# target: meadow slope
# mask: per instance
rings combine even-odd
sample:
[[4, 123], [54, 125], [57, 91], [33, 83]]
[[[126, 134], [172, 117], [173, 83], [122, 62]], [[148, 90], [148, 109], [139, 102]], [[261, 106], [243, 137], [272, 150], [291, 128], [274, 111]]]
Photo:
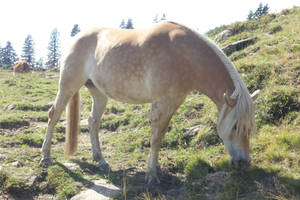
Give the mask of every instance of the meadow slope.
[[[167, 133], [163, 141], [160, 155], [161, 173], [161, 187], [153, 191], [148, 191], [144, 186], [144, 172], [146, 168], [150, 144], [149, 110], [151, 105], [137, 105], [125, 104], [110, 100], [103, 117], [99, 134], [104, 156], [113, 169], [107, 174], [100, 171], [92, 157], [87, 125], [82, 123], [78, 151], [73, 157], [64, 156], [64, 113], [56, 128], [53, 139], [52, 154], [55, 163], [46, 169], [39, 167], [41, 156], [40, 150], [45, 134], [48, 117], [49, 102], [54, 101], [57, 90], [58, 73], [53, 72], [22, 74], [13, 77], [11, 71], [0, 71], [0, 199], [68, 199], [92, 184], [92, 180], [103, 178], [126, 189], [116, 199], [128, 199], [184, 199], [188, 200], [205, 199], [300, 199], [300, 46], [300, 8], [294, 8], [278, 14], [269, 14], [258, 20], [239, 22], [212, 30], [206, 34], [213, 40], [218, 33], [228, 28], [235, 34], [217, 45], [222, 47], [245, 38], [257, 37], [256, 42], [242, 50], [232, 53], [230, 57], [251, 93], [260, 88], [262, 92], [255, 103], [256, 109], [257, 133], [251, 139], [251, 148], [252, 166], [244, 172], [237, 171], [228, 167], [229, 156], [216, 131], [217, 110], [214, 104], [206, 97], [196, 92], [191, 93], [172, 119]], [[81, 88], [81, 120], [87, 119], [91, 108], [91, 99], [86, 88]]]

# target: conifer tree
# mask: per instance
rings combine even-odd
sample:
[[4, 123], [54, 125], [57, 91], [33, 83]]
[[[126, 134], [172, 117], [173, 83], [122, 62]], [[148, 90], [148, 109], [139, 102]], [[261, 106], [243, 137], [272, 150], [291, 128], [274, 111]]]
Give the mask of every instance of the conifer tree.
[[260, 19], [263, 15], [268, 14], [269, 10], [269, 8], [268, 4], [264, 5], [261, 3], [260, 3], [258, 8], [257, 8], [255, 12], [254, 13], [251, 9], [249, 12], [247, 19], [249, 20], [256, 19]]
[[124, 19], [123, 18], [119, 27], [122, 29], [125, 29], [126, 28], [126, 24]]
[[158, 23], [159, 22], [158, 18], [158, 14], [156, 14], [153, 20], [153, 23]]
[[122, 29], [134, 29], [133, 23], [131, 18], [128, 18], [127, 22], [126, 24], [124, 19], [123, 18], [119, 27]]
[[126, 25], [126, 29], [134, 29], [132, 19], [130, 18], [129, 17]]
[[75, 24], [73, 27], [73, 28], [71, 32], [71, 37], [73, 37], [81, 31], [78, 24]]
[[53, 68], [57, 66], [61, 55], [60, 53], [60, 49], [59, 34], [58, 30], [55, 28], [51, 33], [50, 37], [50, 41], [48, 45], [48, 55], [46, 65], [49, 68]]
[[32, 67], [34, 67], [35, 63], [34, 48], [34, 42], [31, 35], [29, 34], [26, 38], [24, 42], [24, 43], [22, 51], [21, 59], [25, 61]]
[[165, 21], [166, 19], [166, 14], [164, 12], [160, 20], [161, 21]]
[[17, 60], [17, 55], [15, 51], [12, 46], [11, 42], [9, 41], [7, 41], [6, 45], [3, 49], [2, 47], [2, 63], [4, 68], [11, 68], [13, 65], [18, 59]]
[[252, 10], [251, 9], [248, 15], [247, 20], [252, 20], [254, 16], [254, 14]]

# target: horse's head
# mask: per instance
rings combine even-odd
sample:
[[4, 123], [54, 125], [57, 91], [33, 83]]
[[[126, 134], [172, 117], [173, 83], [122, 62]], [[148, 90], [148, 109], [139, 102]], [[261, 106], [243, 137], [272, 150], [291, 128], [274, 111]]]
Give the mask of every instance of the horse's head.
[[257, 97], [259, 93], [259, 89], [251, 95], [251, 99], [245, 95], [239, 95], [236, 99], [230, 98], [225, 92], [224, 97], [225, 103], [220, 113], [217, 126], [219, 136], [222, 138], [227, 150], [230, 154], [231, 158], [230, 160], [230, 164], [239, 169], [247, 169], [250, 165], [251, 159], [249, 155], [249, 137], [255, 129], [254, 108], [253, 102]]

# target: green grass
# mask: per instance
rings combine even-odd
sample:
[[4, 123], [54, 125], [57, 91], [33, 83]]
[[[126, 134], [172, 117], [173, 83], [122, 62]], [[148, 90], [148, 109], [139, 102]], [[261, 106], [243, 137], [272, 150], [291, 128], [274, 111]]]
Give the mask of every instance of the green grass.
[[[206, 97], [196, 92], [192, 92], [174, 116], [163, 140], [159, 160], [162, 171], [160, 175], [161, 186], [159, 191], [147, 191], [144, 187], [144, 172], [147, 166], [150, 143], [149, 109], [151, 105], [137, 105], [125, 104], [110, 100], [104, 113], [101, 125], [100, 141], [103, 154], [113, 170], [107, 174], [100, 171], [92, 160], [92, 156], [87, 125], [81, 126], [81, 134], [77, 153], [70, 158], [64, 155], [64, 134], [65, 128], [61, 120], [56, 127], [52, 143], [52, 156], [55, 163], [46, 170], [39, 167], [41, 156], [40, 150], [46, 130], [48, 113], [46, 105], [54, 100], [57, 91], [58, 73], [53, 72], [22, 74], [15, 76], [9, 71], [0, 71], [0, 167], [0, 196], [7, 193], [15, 197], [17, 193], [30, 196], [49, 194], [58, 199], [69, 199], [81, 189], [90, 185], [94, 179], [103, 178], [121, 187], [126, 178], [127, 199], [260, 199], [300, 199], [300, 193], [300, 109], [299, 95], [300, 51], [299, 41], [300, 28], [300, 8], [295, 8], [290, 10], [286, 16], [277, 15], [269, 15], [257, 21], [243, 22], [221, 27], [208, 33], [212, 39], [219, 32], [229, 27], [236, 30], [236, 34], [219, 45], [223, 46], [243, 38], [258, 36], [256, 43], [230, 56], [245, 83], [251, 92], [261, 88], [261, 93], [255, 104], [257, 109], [256, 116], [258, 127], [257, 133], [251, 138], [251, 148], [252, 166], [243, 173], [230, 168], [228, 164], [229, 156], [216, 131], [217, 110], [214, 104]], [[88, 119], [92, 103], [91, 98], [86, 88], [81, 88], [81, 119]], [[198, 130], [188, 135], [189, 128], [198, 125]], [[33, 177], [37, 177], [33, 184], [28, 184], [28, 180]], [[75, 163], [77, 167], [70, 167], [65, 163]], [[121, 194], [114, 199], [123, 199], [125, 194]], [[7, 109], [9, 105], [14, 105], [14, 109]]]

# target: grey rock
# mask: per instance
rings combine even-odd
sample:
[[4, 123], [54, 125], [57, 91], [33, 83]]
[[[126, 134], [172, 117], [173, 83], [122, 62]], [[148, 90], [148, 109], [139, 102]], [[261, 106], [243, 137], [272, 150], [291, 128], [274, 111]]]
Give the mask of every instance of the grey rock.
[[35, 184], [37, 180], [37, 176], [33, 175], [35, 176], [30, 177], [26, 183], [26, 185], [31, 186]]
[[196, 126], [191, 127], [187, 129], [187, 131], [183, 134], [186, 135], [187, 135], [192, 137], [196, 135], [200, 128], [200, 125], [196, 125]]
[[249, 38], [235, 42], [226, 46], [222, 48], [223, 52], [228, 56], [237, 51], [239, 51], [255, 43], [257, 39], [257, 37], [251, 37], [253, 38]]
[[93, 181], [94, 185], [87, 189], [82, 191], [78, 194], [74, 196], [71, 200], [97, 200], [108, 200], [116, 196], [121, 193], [121, 188], [118, 187], [112, 184], [107, 182], [108, 181], [104, 179], [101, 179]]
[[5, 110], [9, 110], [7, 111], [13, 110], [17, 107], [16, 106], [15, 104], [10, 104], [12, 105], [8, 105]]
[[12, 162], [11, 165], [15, 167], [20, 167], [21, 165], [19, 161], [14, 161], [16, 162]]
[[218, 34], [217, 35], [215, 39], [217, 42], [221, 42], [224, 41], [229, 37], [233, 35], [233, 32], [230, 30], [225, 30], [220, 33]]

